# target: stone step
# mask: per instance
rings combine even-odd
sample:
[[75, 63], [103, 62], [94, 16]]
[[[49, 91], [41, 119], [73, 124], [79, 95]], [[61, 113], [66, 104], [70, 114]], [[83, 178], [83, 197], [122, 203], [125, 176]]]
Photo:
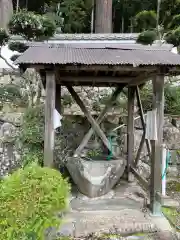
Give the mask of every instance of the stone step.
[[125, 235], [132, 234], [138, 232], [154, 232], [156, 229], [156, 225], [152, 223], [150, 218], [144, 216], [143, 212], [139, 210], [131, 209], [123, 209], [121, 210], [109, 210], [97, 211], [99, 210], [93, 211], [83, 211], [79, 212], [75, 211], [70, 212], [67, 216], [66, 223], [60, 230], [61, 233], [67, 231], [71, 232], [74, 236], [79, 237], [87, 235], [91, 233], [110, 233], [127, 234]]
[[141, 209], [142, 207], [142, 202], [138, 202], [132, 199], [127, 198], [125, 197], [121, 197], [123, 198], [107, 199], [90, 200], [85, 200], [73, 199], [71, 202], [71, 206], [72, 210], [77, 211], [92, 211], [109, 210], [113, 210], [132, 209]]

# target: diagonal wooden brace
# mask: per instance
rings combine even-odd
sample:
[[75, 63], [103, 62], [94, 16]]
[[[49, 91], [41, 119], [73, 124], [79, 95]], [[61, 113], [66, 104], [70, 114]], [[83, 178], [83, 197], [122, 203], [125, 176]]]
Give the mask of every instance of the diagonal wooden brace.
[[[122, 90], [125, 86], [125, 84], [122, 84], [122, 85], [116, 88], [116, 89], [107, 103], [107, 104], [100, 114], [98, 118], [96, 120], [99, 125], [103, 120], [107, 112], [111, 107], [113, 103], [117, 98], [119, 94], [120, 94]], [[84, 148], [87, 144], [94, 132], [93, 128], [90, 128], [90, 129], [86, 134], [83, 139], [81, 143], [76, 150], [74, 154], [75, 156], [80, 154], [80, 153]]]
[[[143, 133], [144, 137], [145, 138], [146, 124], [145, 125], [144, 114], [143, 109], [140, 97], [139, 88], [137, 85], [136, 89], [136, 93], [137, 101], [140, 112], [141, 123], [142, 123], [144, 134]], [[147, 150], [150, 157], [151, 154], [151, 148], [149, 140], [145, 139], [145, 140], [147, 148]], [[136, 165], [138, 162], [138, 160], [136, 160]], [[142, 144], [144, 143], [143, 139], [142, 142], [141, 140]]]
[[[99, 125], [94, 119], [88, 111], [85, 106], [81, 99], [80, 99], [78, 95], [71, 86], [66, 86], [68, 90], [76, 102], [84, 113], [90, 123], [91, 123], [92, 127], [94, 130], [99, 136], [103, 142], [106, 147], [111, 151], [111, 147], [109, 146], [109, 142], [107, 138], [104, 133], [99, 126]], [[114, 156], [114, 153], [113, 154]]]

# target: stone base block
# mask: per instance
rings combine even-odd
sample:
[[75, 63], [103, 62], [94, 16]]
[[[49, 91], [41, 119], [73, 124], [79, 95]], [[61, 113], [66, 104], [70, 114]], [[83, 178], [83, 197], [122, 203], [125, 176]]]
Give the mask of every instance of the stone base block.
[[81, 193], [91, 198], [99, 197], [108, 193], [115, 185], [123, 174], [125, 169], [126, 164], [126, 160], [124, 159], [120, 159], [107, 161], [99, 160], [94, 161], [86, 160], [82, 158], [78, 157], [71, 157], [68, 161], [66, 166], [73, 180]]

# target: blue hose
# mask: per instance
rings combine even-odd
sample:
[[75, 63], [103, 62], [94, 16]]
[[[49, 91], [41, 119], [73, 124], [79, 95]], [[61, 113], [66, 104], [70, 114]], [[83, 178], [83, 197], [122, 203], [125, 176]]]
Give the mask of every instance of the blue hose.
[[110, 150], [109, 154], [107, 158], [107, 160], [111, 160], [113, 156], [112, 151], [112, 140], [110, 135], [109, 138], [109, 144]]
[[163, 174], [162, 175], [162, 179], [164, 179], [166, 175], [168, 167], [168, 166], [170, 159], [171, 155], [169, 150], [167, 151], [166, 160], [166, 166]]

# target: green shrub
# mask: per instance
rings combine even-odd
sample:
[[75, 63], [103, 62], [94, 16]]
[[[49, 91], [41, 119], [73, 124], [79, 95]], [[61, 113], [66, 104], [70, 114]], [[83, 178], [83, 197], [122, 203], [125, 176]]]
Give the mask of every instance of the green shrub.
[[165, 40], [168, 42], [166, 43], [172, 44], [177, 47], [178, 46], [180, 45], [180, 27], [179, 27], [174, 30], [169, 31], [166, 35]]
[[1, 215], [0, 222], [0, 240], [19, 240], [32, 239], [27, 237], [31, 235], [36, 236], [35, 240], [40, 240], [44, 239], [44, 233], [47, 228], [59, 226], [62, 220], [58, 216], [58, 212], [64, 211], [68, 206], [69, 185], [67, 180], [63, 179], [60, 173], [53, 169], [40, 167], [35, 163], [34, 163], [22, 169], [20, 169], [9, 176], [2, 181], [0, 187], [0, 211]]
[[38, 40], [48, 38], [53, 36], [55, 32], [56, 28], [56, 26], [55, 22], [51, 19], [47, 18], [47, 16], [36, 14], [33, 12], [23, 10], [16, 13], [15, 13], [9, 23], [9, 27], [10, 33], [16, 35], [20, 35], [26, 39], [29, 40]]
[[43, 108], [42, 106], [39, 106], [35, 107], [28, 107], [24, 114], [23, 121], [22, 129], [21, 134], [21, 141], [24, 145], [40, 147], [43, 147], [44, 137], [44, 113]]
[[23, 119], [23, 123], [19, 138], [19, 140], [21, 143], [23, 147], [23, 149], [21, 149], [23, 156], [23, 165], [27, 165], [28, 163], [33, 161], [34, 157], [38, 159], [41, 166], [43, 163], [43, 159], [44, 139], [44, 111], [43, 106], [38, 106], [36, 107], [30, 107], [25, 111]]
[[151, 10], [149, 11], [145, 10], [140, 12], [135, 16], [135, 24], [138, 30], [139, 31], [143, 31], [151, 29], [154, 29], [156, 26], [157, 16], [155, 11]]
[[137, 43], [143, 44], [146, 45], [150, 45], [148, 44], [152, 45], [155, 40], [157, 39], [157, 35], [156, 31], [152, 31], [154, 30], [150, 31], [145, 31], [139, 34], [138, 38], [137, 39]]

